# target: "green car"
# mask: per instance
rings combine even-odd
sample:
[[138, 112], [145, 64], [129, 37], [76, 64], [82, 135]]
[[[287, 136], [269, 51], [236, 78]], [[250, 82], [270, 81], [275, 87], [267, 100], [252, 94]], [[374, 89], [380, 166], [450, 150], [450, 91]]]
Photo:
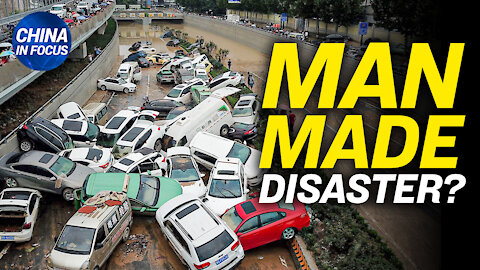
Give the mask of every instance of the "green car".
[[201, 102], [210, 96], [213, 91], [211, 91], [209, 87], [200, 85], [196, 85], [191, 87], [192, 98], [196, 105], [197, 103], [197, 105]]
[[127, 195], [130, 200], [133, 211], [144, 214], [155, 215], [155, 211], [167, 201], [177, 196], [182, 194], [182, 186], [175, 180], [170, 178], [132, 173], [93, 173], [88, 176], [84, 182], [81, 191], [77, 190], [76, 197], [80, 200], [82, 204], [89, 198], [94, 196], [101, 191], [112, 191], [121, 192], [126, 190]]

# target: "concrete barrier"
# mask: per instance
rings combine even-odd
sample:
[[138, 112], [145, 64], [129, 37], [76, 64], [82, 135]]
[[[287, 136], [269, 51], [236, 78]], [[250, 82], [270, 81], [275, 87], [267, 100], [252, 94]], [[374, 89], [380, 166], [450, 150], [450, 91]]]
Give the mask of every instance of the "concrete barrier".
[[7, 153], [19, 151], [16, 131], [24, 125], [27, 121], [36, 117], [42, 117], [48, 119], [52, 119], [56, 114], [58, 107], [64, 103], [72, 101], [77, 103], [81, 106], [84, 105], [97, 89], [97, 80], [108, 75], [111, 69], [112, 65], [114, 65], [119, 54], [119, 44], [118, 25], [117, 25], [115, 34], [110, 42], [94, 60], [85, 67], [82, 71], [54, 96], [26, 120], [19, 125], [19, 126], [0, 141], [0, 157]]
[[[5, 66], [0, 67], [0, 104], [7, 100], [17, 93], [45, 72], [30, 69], [23, 65], [19, 60], [7, 63]], [[70, 29], [72, 43], [71, 50], [73, 50], [80, 44], [90, 37], [90, 35], [94, 33], [96, 29], [105, 23], [111, 16], [114, 10], [114, 5], [110, 5], [103, 10], [102, 12], [79, 25]]]
[[[236, 24], [225, 20], [213, 19], [209, 17], [200, 16], [192, 14], [184, 14], [184, 24], [188, 25], [221, 35], [227, 38], [255, 49], [267, 55], [271, 55], [274, 43], [297, 43], [300, 67], [302, 73], [306, 73], [317, 51], [318, 47], [310, 43], [292, 39], [258, 28], [254, 28]], [[345, 88], [357, 67], [358, 61], [345, 55], [342, 62], [342, 69], [339, 82], [340, 87]]]

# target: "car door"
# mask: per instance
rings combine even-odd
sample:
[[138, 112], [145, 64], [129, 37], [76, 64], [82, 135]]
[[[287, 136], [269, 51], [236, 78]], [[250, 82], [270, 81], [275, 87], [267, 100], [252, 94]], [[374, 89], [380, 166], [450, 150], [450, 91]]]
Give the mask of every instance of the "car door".
[[[24, 187], [28, 187], [51, 192], [54, 191], [55, 193], [55, 181], [56, 179], [53, 174], [46, 170], [42, 168], [33, 165], [23, 164], [13, 165], [12, 167], [15, 171], [15, 178], [20, 186]], [[51, 178], [54, 177], [54, 179]]]
[[190, 90], [191, 86], [189, 86], [182, 90], [182, 91], [179, 97], [179, 102], [184, 103], [182, 104], [186, 104], [190, 102], [191, 102], [192, 98], [191, 99], [191, 94]]
[[281, 235], [283, 230], [281, 219], [287, 215], [281, 214], [281, 212], [272, 211], [272, 212], [263, 213], [259, 215], [260, 219], [260, 228], [257, 230], [261, 236], [258, 240], [259, 240], [259, 244], [263, 245], [281, 239]]
[[236, 233], [239, 238], [242, 245], [245, 249], [251, 249], [257, 247], [261, 245], [259, 240], [261, 237], [258, 232], [257, 229], [260, 227], [259, 218], [258, 216], [254, 216], [243, 222], [239, 227]]

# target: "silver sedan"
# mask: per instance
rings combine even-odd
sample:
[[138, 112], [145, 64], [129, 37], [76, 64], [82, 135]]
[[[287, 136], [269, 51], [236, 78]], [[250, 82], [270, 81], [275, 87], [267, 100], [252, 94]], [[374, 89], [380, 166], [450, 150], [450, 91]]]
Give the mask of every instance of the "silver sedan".
[[64, 157], [51, 153], [40, 151], [30, 151], [25, 153], [10, 153], [0, 158], [0, 177], [3, 177], [8, 187], [25, 187], [32, 188], [50, 193], [61, 194], [65, 200], [70, 201], [74, 200], [73, 190], [82, 187], [84, 181], [88, 175], [96, 171], [86, 166], [74, 162]]

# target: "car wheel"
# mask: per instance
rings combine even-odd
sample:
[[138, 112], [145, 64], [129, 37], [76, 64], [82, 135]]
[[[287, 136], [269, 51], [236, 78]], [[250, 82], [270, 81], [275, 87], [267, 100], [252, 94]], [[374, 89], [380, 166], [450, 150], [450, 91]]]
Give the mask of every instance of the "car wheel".
[[161, 140], [159, 139], [158, 138], [155, 142], [154, 146], [154, 150], [156, 151], [160, 151], [161, 149]]
[[5, 177], [5, 182], [7, 187], [10, 188], [18, 187], [18, 183], [15, 179], [11, 177], [7, 177], [6, 179]]
[[220, 134], [222, 137], [226, 137], [228, 135], [229, 127], [227, 125], [223, 125], [220, 130]]
[[296, 232], [294, 228], [290, 227], [286, 229], [282, 232], [282, 239], [287, 240], [288, 240], [292, 239], [295, 235]]
[[64, 200], [69, 201], [73, 201], [74, 199], [74, 194], [73, 189], [69, 188], [65, 188], [62, 193], [62, 195], [64, 199]]
[[24, 139], [20, 141], [20, 148], [23, 152], [27, 152], [33, 149], [34, 147], [34, 145], [32, 141], [27, 139]]
[[124, 88], [123, 91], [124, 93], [128, 94], [129, 93], [129, 89], [128, 88]]
[[125, 230], [122, 236], [122, 242], [126, 242], [128, 240], [130, 233], [130, 228], [128, 225], [125, 229]]
[[99, 88], [103, 91], [106, 91], [107, 90], [105, 85], [103, 85]]

